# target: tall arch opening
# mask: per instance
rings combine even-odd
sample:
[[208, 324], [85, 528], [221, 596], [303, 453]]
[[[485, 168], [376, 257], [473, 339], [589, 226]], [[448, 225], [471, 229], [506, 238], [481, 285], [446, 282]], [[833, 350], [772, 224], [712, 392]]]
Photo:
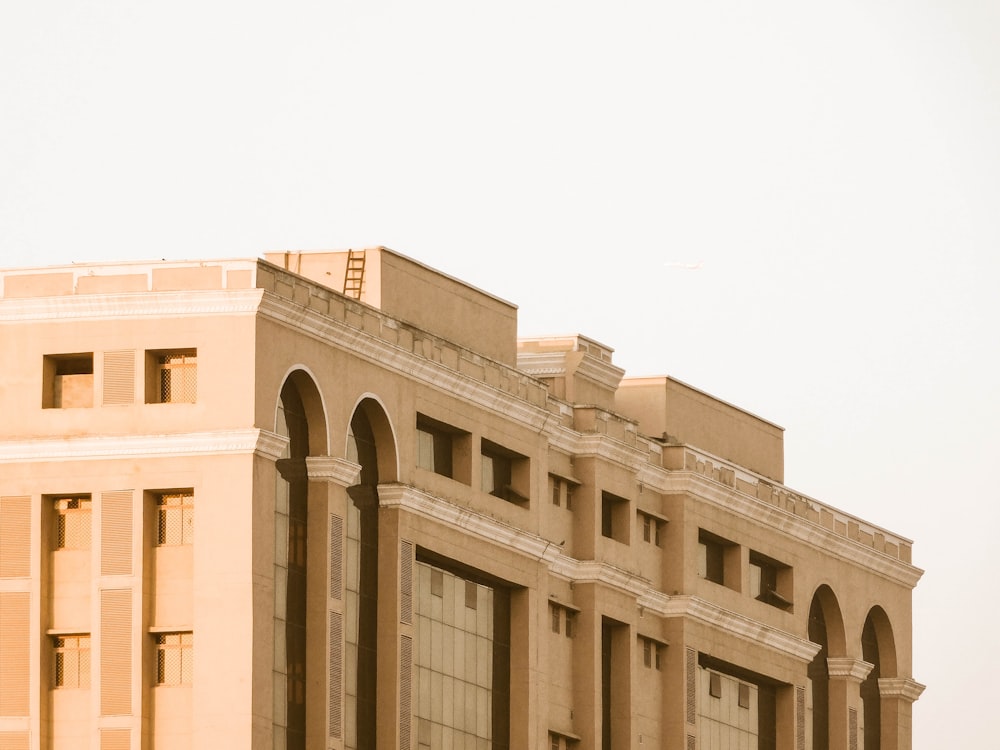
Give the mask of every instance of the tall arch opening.
[[810, 607], [808, 627], [808, 639], [821, 647], [808, 666], [807, 672], [812, 691], [812, 750], [829, 750], [831, 746], [830, 730], [831, 699], [828, 660], [831, 656], [843, 656], [845, 643], [843, 623], [839, 605], [833, 591], [824, 584], [814, 594]]
[[860, 686], [864, 715], [864, 750], [882, 750], [882, 723], [881, 696], [878, 683], [880, 677], [896, 676], [895, 648], [891, 625], [885, 612], [881, 607], [875, 606], [869, 613], [865, 621], [861, 639], [863, 659], [874, 666]]
[[280, 393], [276, 414], [275, 433], [289, 438], [284, 452], [277, 462], [275, 497], [275, 622], [274, 635], [275, 747], [283, 747], [287, 750], [306, 750], [307, 628], [307, 544], [309, 484], [306, 462], [312, 448], [324, 449], [326, 431], [320, 396], [313, 381], [303, 371], [295, 371], [285, 382]]
[[395, 443], [388, 420], [381, 406], [370, 397], [359, 404], [351, 419], [347, 448], [347, 458], [361, 465], [359, 483], [347, 489], [350, 500], [347, 511], [347, 574], [345, 592], [347, 620], [346, 638], [347, 696], [347, 726], [345, 748], [356, 749], [375, 747], [377, 727], [377, 687], [378, 555], [379, 517], [378, 484], [382, 481], [393, 481], [396, 477], [396, 460]]

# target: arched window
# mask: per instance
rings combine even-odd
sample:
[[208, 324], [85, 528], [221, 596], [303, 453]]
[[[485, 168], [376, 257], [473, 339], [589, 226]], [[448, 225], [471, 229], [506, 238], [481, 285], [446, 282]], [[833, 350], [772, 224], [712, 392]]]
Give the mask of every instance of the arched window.
[[348, 621], [346, 643], [346, 673], [355, 677], [347, 683], [347, 727], [345, 747], [354, 750], [375, 747], [377, 720], [377, 630], [379, 482], [395, 480], [395, 444], [390, 425], [383, 409], [374, 399], [366, 398], [357, 407], [352, 417], [348, 439], [347, 458], [361, 465], [359, 484], [348, 488], [347, 537], [347, 570], [345, 603]]

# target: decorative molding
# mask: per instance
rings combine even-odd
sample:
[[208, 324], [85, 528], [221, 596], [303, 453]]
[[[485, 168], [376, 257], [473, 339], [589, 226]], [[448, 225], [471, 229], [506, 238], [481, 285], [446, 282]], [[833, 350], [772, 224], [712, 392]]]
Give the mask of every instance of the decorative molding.
[[281, 458], [285, 453], [290, 442], [290, 438], [273, 432], [261, 429], [259, 432], [255, 453], [260, 456], [275, 461]]
[[864, 681], [870, 673], [874, 666], [873, 664], [857, 659], [850, 657], [829, 657], [827, 660], [827, 668], [830, 679], [845, 679], [853, 682], [860, 683]]
[[348, 487], [358, 483], [362, 466], [343, 458], [328, 456], [306, 457], [306, 464], [309, 479], [313, 481], [318, 480], [327, 480], [343, 487]]
[[0, 298], [0, 324], [7, 323], [41, 322], [55, 320], [62, 322], [75, 319], [92, 320], [155, 317], [173, 318], [180, 317], [222, 315], [252, 315], [257, 313], [264, 291], [256, 288], [248, 289], [191, 290], [185, 291], [150, 291], [130, 293], [79, 294], [50, 297]]
[[666, 617], [683, 617], [699, 622], [726, 633], [749, 644], [756, 650], [762, 646], [804, 662], [810, 662], [821, 649], [819, 645], [739, 614], [724, 609], [697, 597], [688, 596], [669, 597], [665, 611], [658, 613]]
[[516, 527], [456, 505], [411, 486], [399, 484], [380, 484], [378, 488], [379, 504], [383, 507], [399, 508], [438, 522], [508, 550], [520, 553], [551, 566], [558, 554], [559, 546], [548, 540], [521, 530]]
[[878, 681], [879, 690], [882, 697], [897, 697], [902, 699], [911, 703], [916, 701], [921, 695], [926, 688], [926, 686], [910, 678], [900, 677], [902, 678], [880, 678]]
[[830, 554], [879, 574], [896, 583], [914, 588], [923, 574], [923, 570], [864, 545], [790, 512], [728, 487], [695, 472], [664, 470], [666, 481], [658, 485], [650, 483], [651, 488], [662, 493], [686, 493], [757, 523], [763, 523]]
[[263, 430], [253, 429], [153, 435], [82, 436], [0, 442], [0, 463], [34, 463], [70, 460], [97, 460], [142, 457], [157, 457], [254, 453], [273, 459], [280, 457], [287, 439]]
[[[274, 321], [348, 352], [352, 355], [420, 382], [427, 386], [517, 421], [537, 432], [544, 429], [552, 416], [544, 407], [531, 404], [521, 397], [490, 386], [439, 363], [423, 357], [371, 334], [272, 293], [265, 293], [260, 308], [260, 314]], [[509, 372], [512, 378], [535, 380], [524, 373], [490, 359], [491, 364]], [[386, 323], [395, 321], [372, 307], [371, 314], [383, 317]], [[460, 345], [447, 342], [460, 351], [470, 351]], [[428, 337], [441, 339], [427, 332]], [[545, 385], [536, 383], [541, 390]]]

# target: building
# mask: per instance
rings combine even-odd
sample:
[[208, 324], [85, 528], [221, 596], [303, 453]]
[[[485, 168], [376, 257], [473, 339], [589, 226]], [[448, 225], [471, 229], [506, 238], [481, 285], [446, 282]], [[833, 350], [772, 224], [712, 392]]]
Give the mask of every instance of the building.
[[783, 429], [670, 377], [630, 379], [613, 362], [611, 349], [582, 335], [517, 341], [515, 306], [387, 249], [345, 253], [283, 253], [250, 260], [100, 264], [0, 271], [0, 347], [6, 363], [0, 392], [0, 750], [379, 748], [769, 750], [909, 750], [911, 707], [923, 688], [911, 674], [911, 592], [922, 572], [911, 564], [911, 541], [783, 486]]

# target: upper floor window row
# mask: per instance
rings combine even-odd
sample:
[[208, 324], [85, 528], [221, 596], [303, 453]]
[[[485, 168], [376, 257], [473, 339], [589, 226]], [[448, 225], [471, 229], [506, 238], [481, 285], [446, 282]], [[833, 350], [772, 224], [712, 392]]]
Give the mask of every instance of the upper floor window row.
[[[792, 610], [793, 582], [793, 567], [752, 549], [745, 558], [741, 546], [700, 528], [699, 533], [699, 568], [698, 573], [700, 577], [737, 591], [744, 591], [757, 600], [786, 611]], [[743, 563], [748, 563], [748, 575], [744, 578]]]
[[[42, 389], [42, 408], [91, 408], [99, 398], [102, 406], [129, 405], [136, 403], [136, 353], [130, 350], [101, 352], [100, 393], [95, 392], [95, 356], [93, 352], [54, 354], [43, 356]], [[193, 348], [182, 349], [146, 350], [143, 362], [143, 391], [145, 403], [194, 403], [197, 398], [197, 350]]]
[[[166, 546], [189, 545], [193, 543], [194, 497], [192, 489], [178, 489], [174, 490], [148, 492], [153, 504], [153, 538], [155, 546]], [[54, 550], [90, 550], [92, 542], [92, 495], [71, 495], [49, 496], [54, 517], [52, 528], [52, 544]]]
[[[468, 432], [418, 413], [416, 419], [416, 467], [462, 482], [472, 486], [473, 445], [472, 435]], [[479, 451], [480, 489], [484, 492], [514, 503], [527, 503], [530, 483], [530, 462], [528, 457], [484, 438], [480, 442]]]

